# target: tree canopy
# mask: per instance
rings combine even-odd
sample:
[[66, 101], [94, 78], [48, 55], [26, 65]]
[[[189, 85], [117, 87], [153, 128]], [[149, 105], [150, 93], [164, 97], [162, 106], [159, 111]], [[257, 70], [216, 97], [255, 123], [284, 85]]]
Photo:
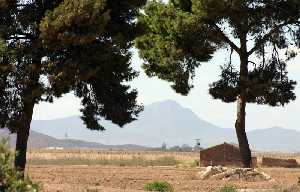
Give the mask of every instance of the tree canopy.
[[141, 7], [145, 4], [145, 0], [111, 0], [107, 1], [101, 0], [34, 0], [30, 1], [16, 0], [0, 0], [0, 7], [0, 122], [0, 126], [9, 128], [11, 132], [19, 134], [26, 140], [21, 142], [20, 146], [27, 145], [27, 140], [34, 105], [42, 101], [52, 102], [54, 98], [71, 92], [81, 99], [82, 105], [82, 118], [89, 129], [98, 130], [106, 129], [100, 124], [100, 119], [105, 119], [121, 126], [136, 119], [143, 106], [136, 104], [137, 91], [127, 84], [139, 74], [131, 68], [131, 49], [133, 45], [133, 40], [139, 32], [135, 20]]
[[[179, 93], [186, 95], [193, 86], [191, 81], [195, 74], [195, 69], [203, 62], [209, 61], [218, 49], [228, 49], [241, 54], [238, 41], [242, 32], [246, 33], [248, 45], [253, 44], [252, 48], [247, 51], [247, 56], [255, 55], [259, 61], [249, 63], [250, 70], [247, 81], [243, 83], [247, 91], [247, 101], [260, 104], [282, 105], [296, 98], [293, 92], [296, 82], [288, 79], [286, 68], [286, 61], [295, 57], [296, 53], [293, 48], [299, 47], [299, 16], [300, 2], [296, 0], [281, 1], [249, 0], [204, 0], [198, 1], [194, 0], [171, 0], [168, 4], [158, 1], [150, 1], [146, 7], [144, 15], [140, 17], [139, 21], [141, 25], [145, 26], [145, 34], [136, 40], [136, 44], [140, 51], [140, 55], [145, 61], [144, 66], [146, 73], [150, 76], [155, 76], [173, 83], [172, 87]], [[220, 99], [225, 102], [234, 102], [240, 92], [239, 71], [231, 60], [222, 67], [221, 79], [210, 86], [210, 94], [216, 99]], [[280, 55], [279, 50], [285, 50], [285, 55]]]
[[121, 126], [134, 120], [141, 108], [135, 104], [137, 93], [135, 90], [130, 91], [130, 86], [122, 84], [124, 82], [129, 81], [136, 77], [137, 73], [130, 66], [131, 53], [129, 49], [132, 47], [132, 41], [136, 34], [135, 27], [135, 23], [130, 23], [138, 13], [138, 8], [143, 4], [139, 1], [126, 2], [109, 1], [105, 9], [103, 1], [97, 1], [91, 4], [84, 1], [65, 1], [52, 12], [47, 14], [40, 26], [41, 34], [45, 44], [51, 52], [47, 57], [48, 69], [51, 75], [49, 79], [52, 86], [53, 95], [59, 96], [63, 93], [73, 90], [76, 96], [82, 98], [82, 104], [84, 108], [81, 110], [83, 114], [83, 119], [89, 128], [94, 129], [104, 129], [99, 123], [99, 117], [103, 117]]
[[[205, 62], [210, 61], [216, 51], [223, 49], [228, 49], [228, 63], [222, 63], [220, 79], [209, 86], [209, 93], [215, 99], [219, 99], [226, 103], [238, 101], [236, 128], [241, 151], [247, 167], [251, 162], [251, 155], [245, 130], [245, 111], [246, 103], [266, 104], [272, 106], [284, 105], [296, 99], [294, 91], [297, 82], [288, 79], [287, 62], [298, 55], [296, 51], [300, 45], [300, 1], [296, 0], [171, 0], [166, 3], [154, 0], [149, 2], [145, 8], [143, 15], [139, 17], [139, 25], [143, 26], [144, 34], [135, 41], [139, 50], [139, 54], [144, 61], [144, 68], [148, 76], [156, 76], [171, 83], [174, 90], [186, 96], [193, 87], [192, 80], [195, 75], [195, 69]], [[240, 59], [238, 64], [232, 58], [234, 53]]]
[[132, 20], [137, 16], [139, 8], [143, 5], [143, 1], [111, 1], [95, 0], [81, 1], [63, 0], [34, 1], [26, 2], [14, 0], [1, 1], [1, 28], [0, 35], [3, 40], [0, 47], [1, 61], [1, 102], [8, 104], [1, 111], [1, 125], [9, 127], [12, 131], [16, 131], [17, 125], [13, 128], [15, 123], [20, 120], [25, 101], [33, 101], [37, 103], [41, 101], [52, 101], [54, 97], [59, 97], [63, 94], [74, 91], [75, 95], [81, 98], [83, 106], [82, 111], [84, 120], [90, 129], [105, 129], [98, 122], [100, 116], [122, 126], [133, 120], [142, 108], [135, 103], [137, 92], [124, 83], [136, 77], [137, 73], [130, 66], [131, 54], [129, 50], [136, 33], [136, 25]]

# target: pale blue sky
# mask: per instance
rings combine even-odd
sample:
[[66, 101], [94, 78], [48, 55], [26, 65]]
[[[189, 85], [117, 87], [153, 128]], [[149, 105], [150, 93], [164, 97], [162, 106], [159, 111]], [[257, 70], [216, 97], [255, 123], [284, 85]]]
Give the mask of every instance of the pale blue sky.
[[[217, 53], [212, 61], [205, 63], [197, 69], [196, 76], [194, 80], [195, 87], [188, 96], [181, 96], [175, 93], [170, 87], [168, 83], [156, 78], [148, 78], [140, 69], [142, 62], [139, 58], [137, 53], [135, 52], [132, 61], [134, 68], [140, 72], [140, 76], [131, 83], [133, 87], [138, 89], [139, 93], [139, 101], [146, 105], [159, 101], [170, 99], [174, 100], [181, 104], [184, 107], [189, 108], [201, 118], [221, 127], [231, 128], [234, 126], [236, 107], [235, 103], [233, 104], [225, 104], [218, 100], [213, 100], [208, 93], [208, 88], [209, 84], [218, 79], [218, 75], [220, 74], [220, 66], [226, 62], [227, 53], [223, 51]], [[260, 106], [252, 104], [247, 104], [247, 129], [249, 130], [261, 128], [266, 128], [274, 126], [281, 126], [285, 128], [300, 130], [300, 126], [298, 126], [300, 109], [300, 86], [296, 86], [296, 93], [299, 98], [295, 101], [284, 107], [277, 107], [273, 108], [266, 106]], [[79, 115], [80, 101], [72, 96], [72, 94], [69, 94], [57, 100], [53, 104], [43, 103], [36, 106], [34, 112], [34, 119], [51, 119], [65, 117], [75, 115]], [[290, 72], [290, 76], [300, 84], [300, 55], [297, 58], [291, 61], [288, 68]]]

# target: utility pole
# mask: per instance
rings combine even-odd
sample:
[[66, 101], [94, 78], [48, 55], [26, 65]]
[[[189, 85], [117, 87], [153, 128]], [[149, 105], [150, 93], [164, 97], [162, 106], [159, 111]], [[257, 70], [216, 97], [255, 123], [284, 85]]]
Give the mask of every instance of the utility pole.
[[200, 166], [201, 156], [201, 144], [200, 139], [195, 139], [196, 143], [195, 148], [194, 146], [194, 151], [197, 151], [198, 149], [199, 157], [199, 165], [197, 166]]
[[196, 143], [195, 147], [194, 148], [195, 150], [199, 149], [199, 152], [201, 148], [201, 144], [200, 139], [195, 139]]

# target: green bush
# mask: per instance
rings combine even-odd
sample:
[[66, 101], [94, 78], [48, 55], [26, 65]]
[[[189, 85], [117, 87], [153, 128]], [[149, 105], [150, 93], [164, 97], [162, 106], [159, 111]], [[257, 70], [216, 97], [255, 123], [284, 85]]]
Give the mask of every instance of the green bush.
[[14, 156], [13, 152], [9, 150], [8, 144], [7, 140], [1, 140], [0, 143], [0, 192], [35, 192], [39, 191], [39, 185], [35, 183], [33, 183], [27, 176], [23, 181], [22, 177], [22, 173], [15, 170], [13, 163], [14, 158]]
[[200, 161], [199, 160], [195, 160], [191, 163], [191, 167], [199, 167], [200, 165]]
[[223, 187], [216, 191], [219, 192], [237, 192], [236, 188], [233, 186], [225, 186]]
[[172, 186], [168, 182], [162, 181], [154, 181], [156, 182], [149, 183], [144, 186], [144, 190], [146, 191], [150, 191], [165, 192], [172, 192], [174, 191]]

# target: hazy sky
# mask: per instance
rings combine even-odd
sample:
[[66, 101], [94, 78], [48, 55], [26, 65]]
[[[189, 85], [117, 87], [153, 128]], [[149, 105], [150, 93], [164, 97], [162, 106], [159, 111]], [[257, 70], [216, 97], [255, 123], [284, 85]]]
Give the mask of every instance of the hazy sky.
[[[170, 88], [169, 84], [156, 78], [149, 78], [142, 72], [141, 67], [142, 61], [138, 58], [138, 54], [135, 52], [132, 62], [135, 69], [140, 71], [140, 76], [131, 83], [133, 87], [138, 89], [139, 93], [139, 101], [146, 105], [159, 101], [170, 99], [174, 100], [181, 104], [184, 107], [189, 108], [201, 118], [221, 127], [232, 128], [234, 125], [236, 108], [236, 104], [225, 104], [218, 100], [213, 100], [208, 93], [209, 84], [218, 79], [220, 72], [220, 65], [222, 65], [226, 62], [227, 54], [225, 51], [216, 53], [214, 59], [208, 63], [204, 63], [197, 70], [194, 82], [195, 87], [188, 96], [181, 96], [177, 94]], [[299, 84], [296, 88], [296, 93], [299, 98], [295, 101], [284, 107], [276, 107], [260, 106], [252, 104], [247, 105], [247, 130], [279, 126], [291, 129], [298, 129], [300, 132], [300, 126], [297, 125], [300, 121], [299, 117], [300, 109], [300, 56], [290, 62], [288, 69], [290, 73], [290, 77], [298, 82]], [[69, 94], [57, 100], [53, 104], [41, 103], [35, 107], [34, 115], [34, 119], [51, 119], [75, 115], [79, 115], [80, 101], [72, 96], [72, 94]]]

